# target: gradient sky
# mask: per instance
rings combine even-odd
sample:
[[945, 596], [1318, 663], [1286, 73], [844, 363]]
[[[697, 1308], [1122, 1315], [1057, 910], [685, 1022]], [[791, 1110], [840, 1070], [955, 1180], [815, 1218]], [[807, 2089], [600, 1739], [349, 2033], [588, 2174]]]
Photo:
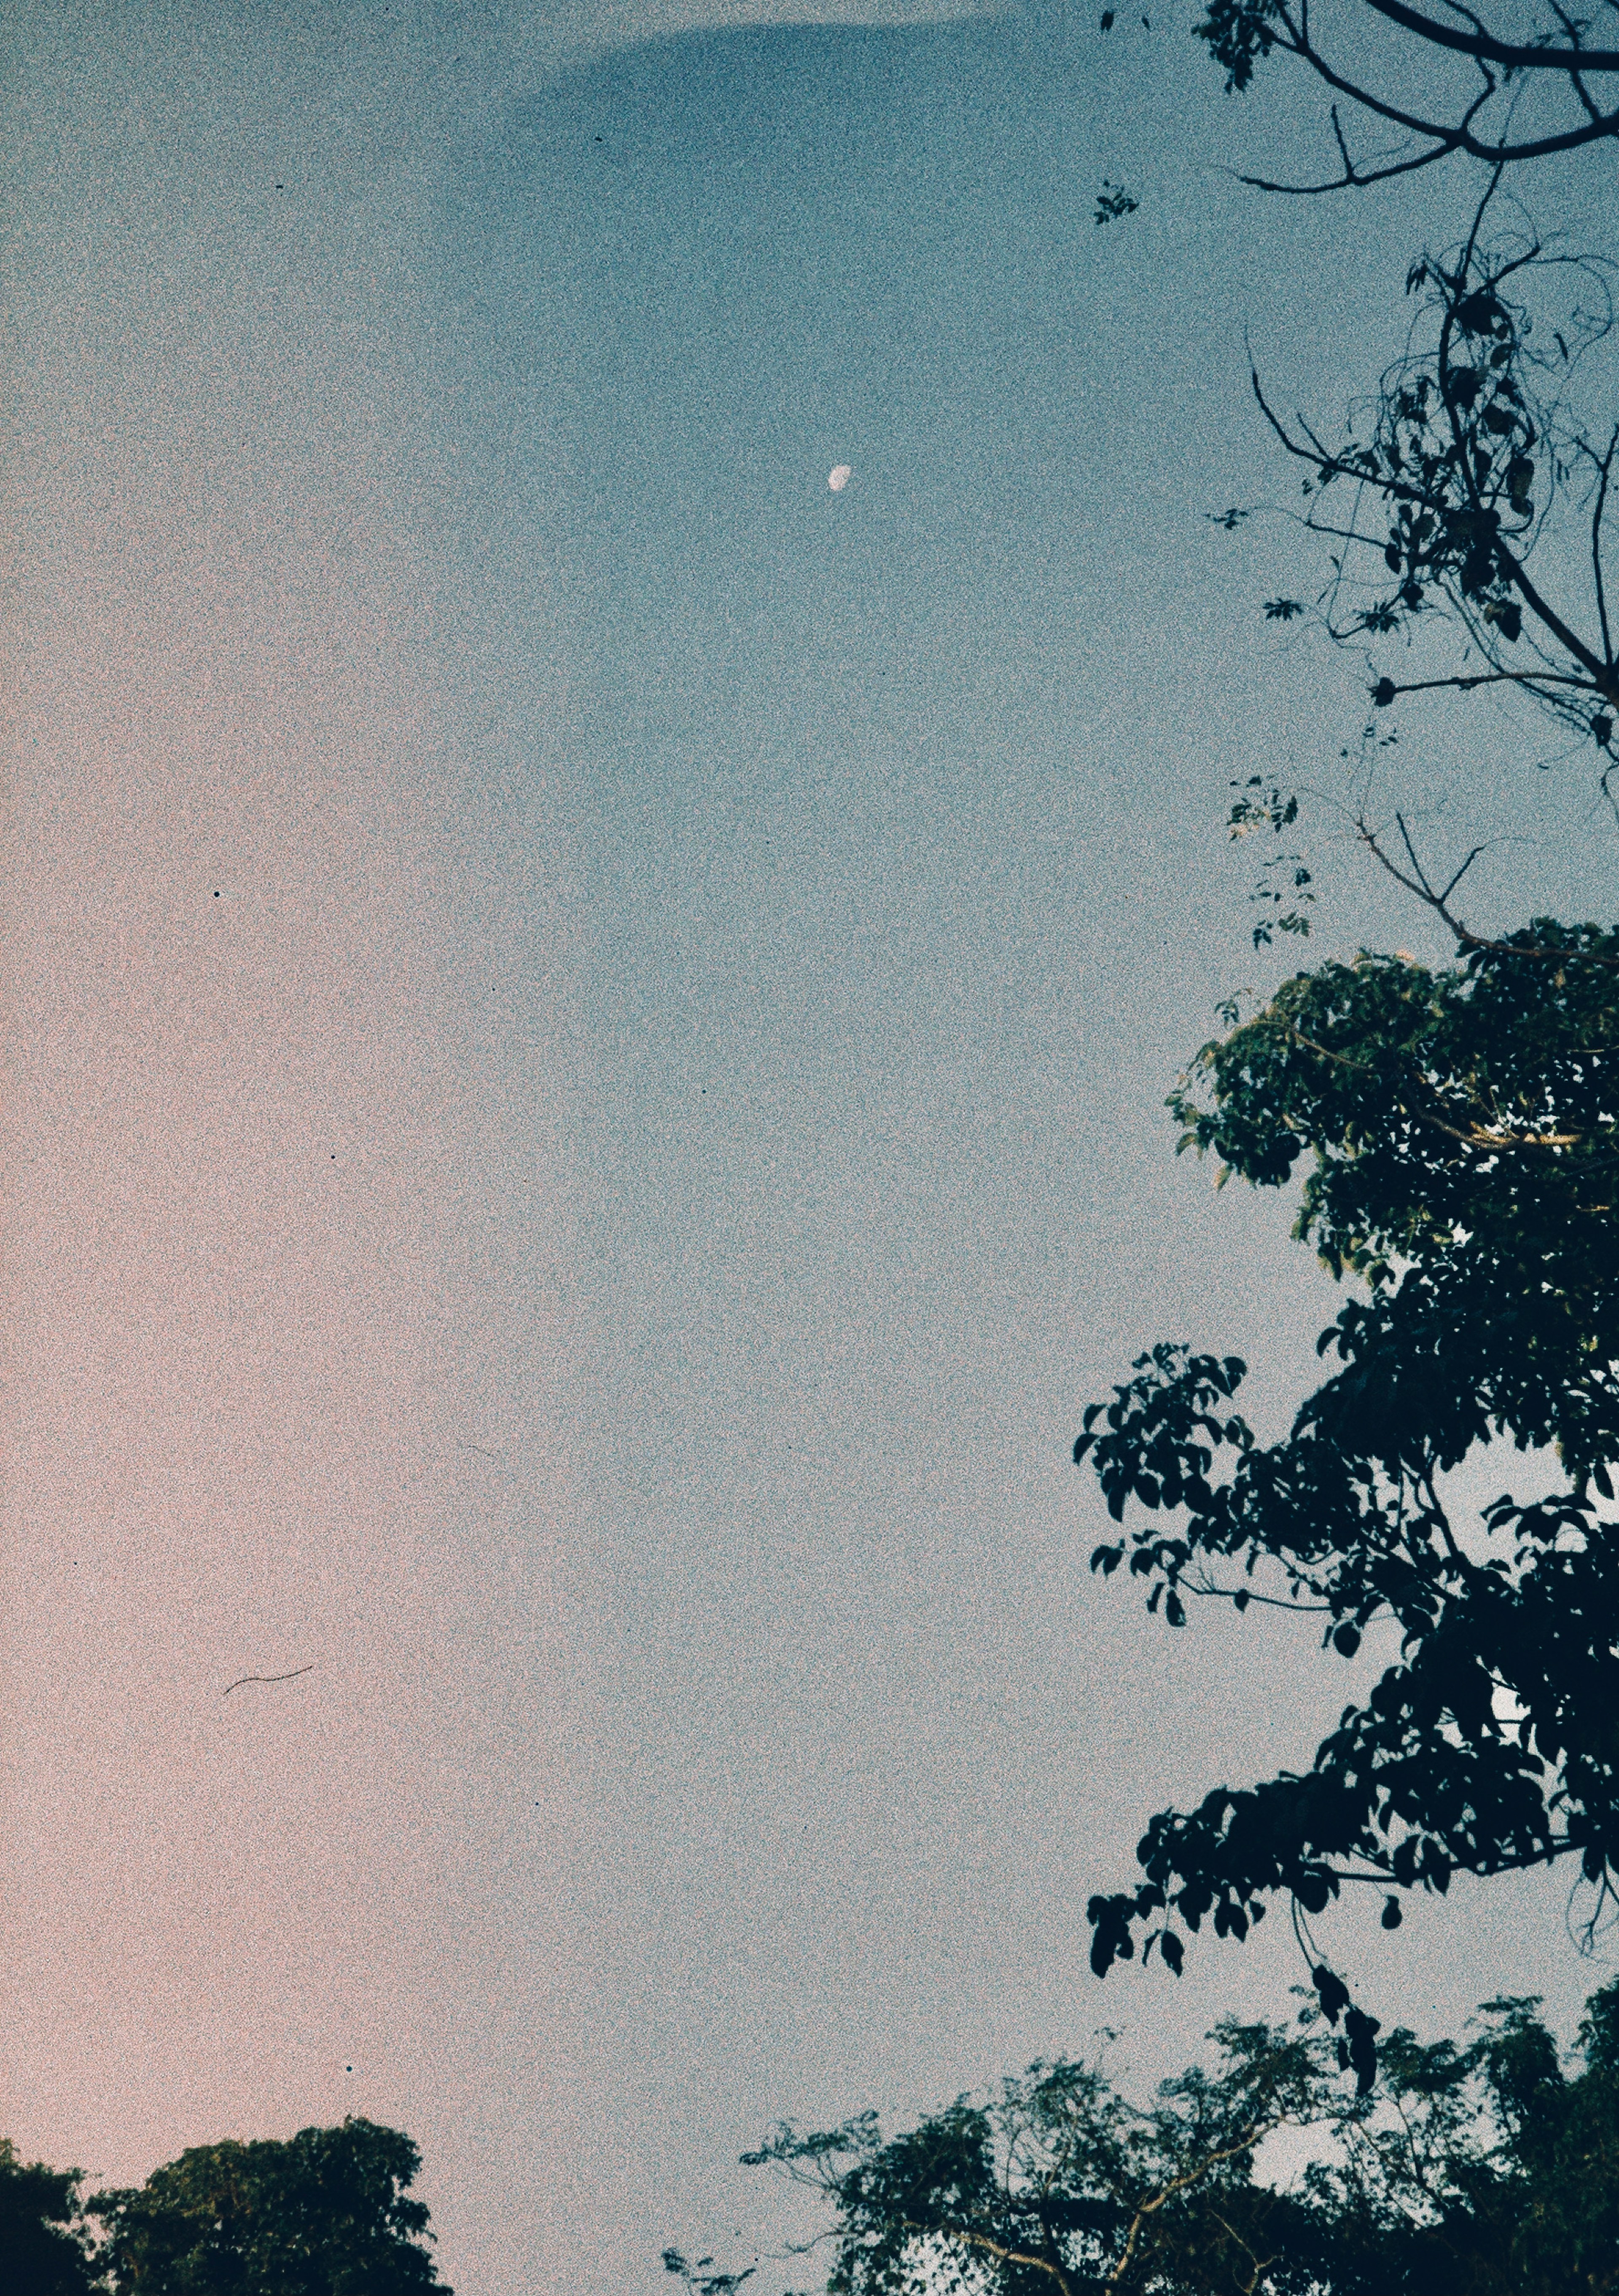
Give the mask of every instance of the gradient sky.
[[[1230, 988], [1269, 977], [1246, 945], [1248, 863], [1221, 839], [1228, 782], [1257, 768], [1327, 783], [1364, 710], [1360, 670], [1265, 627], [1258, 602], [1311, 577], [1280, 526], [1228, 537], [1203, 512], [1286, 493], [1246, 397], [1244, 328], [1279, 391], [1335, 416], [1400, 346], [1406, 261], [1456, 220], [1462, 187], [1427, 177], [1369, 206], [1264, 201], [1220, 170], [1309, 158], [1308, 110], [1229, 103], [1178, 20], [1098, 39], [1092, 14], [856, 9], [20, 4], [5, 16], [17, 558], [8, 847], [6, 2128], [28, 2155], [135, 2180], [187, 2144], [371, 2113], [418, 2139], [445, 2274], [464, 2296], [652, 2296], [663, 2243], [751, 2250], [789, 2219], [735, 2156], [777, 2117], [920, 2111], [1113, 2023], [1142, 2080], [1175, 2067], [1224, 2008], [1279, 2013], [1299, 1972], [1283, 1939], [1192, 1954], [1185, 1982], [1088, 1973], [1085, 1896], [1123, 1881], [1148, 1810], [1308, 1753], [1356, 1673], [1303, 1667], [1286, 1630], [1213, 1620], [1174, 1639], [1085, 1570], [1100, 1508], [1067, 1459], [1080, 1410], [1161, 1335], [1238, 1349], [1272, 1420], [1302, 1389], [1332, 1287], [1286, 1235], [1290, 1213], [1177, 1161], [1162, 1099]], [[1486, 713], [1401, 726], [1415, 799], [1519, 835], [1486, 891], [1502, 913], [1604, 904], [1612, 860], [1529, 730]], [[1562, 2021], [1599, 1976], [1563, 1939], [1561, 1891], [1505, 1887], [1414, 1914], [1397, 1944], [1334, 1932], [1368, 1998], [1451, 2027], [1491, 1991], [1544, 1991]], [[1319, 816], [1324, 949], [1433, 942], [1331, 840]], [[1596, 174], [1558, 180], [1558, 209], [1614, 221]], [[1129, 182], [1140, 210], [1096, 229], [1101, 178]]]

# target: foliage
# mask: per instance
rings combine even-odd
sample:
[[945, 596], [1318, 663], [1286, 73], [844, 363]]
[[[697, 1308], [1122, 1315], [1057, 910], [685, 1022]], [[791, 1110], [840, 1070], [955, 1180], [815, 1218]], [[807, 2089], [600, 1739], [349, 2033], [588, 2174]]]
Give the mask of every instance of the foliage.
[[1071, 2296], [1178, 2291], [1192, 2296], [1306, 2285], [1303, 2279], [1266, 2279], [1294, 2206], [1251, 2177], [1253, 2148], [1284, 2121], [1310, 2119], [1320, 2107], [1323, 2077], [1319, 2052], [1310, 2039], [1229, 2021], [1216, 2030], [1219, 2063], [1212, 2074], [1196, 2068], [1163, 2085], [1150, 2109], [1130, 2106], [1096, 2067], [1068, 2059], [1034, 2065], [982, 2105], [963, 2097], [914, 2131], [884, 2140], [870, 2112], [831, 2131], [801, 2136], [787, 2125], [744, 2162], [775, 2165], [826, 2198], [836, 2214], [827, 2296], [1033, 2296], [1035, 2289]]
[[88, 2253], [80, 2196], [83, 2176], [79, 2169], [54, 2170], [42, 2164], [23, 2164], [12, 2141], [0, 2138], [0, 2259], [4, 2267], [3, 2284], [8, 2296], [90, 2296], [103, 2284]]
[[226, 2142], [189, 2149], [136, 2188], [101, 2194], [89, 2209], [105, 2226], [105, 2257], [116, 2289], [146, 2296], [410, 2296], [422, 2290], [445, 2291], [423, 2241], [430, 2239], [426, 2205], [404, 2196], [420, 2165], [419, 2151], [407, 2136], [362, 2119], [349, 2118], [337, 2128], [308, 2128], [287, 2141]]
[[1098, 226], [1138, 210], [1139, 202], [1124, 185], [1105, 178], [1097, 194], [1094, 222]]
[[[1360, 648], [1371, 640], [1457, 640], [1464, 659], [1437, 675], [1380, 674], [1371, 693], [1378, 709], [1407, 693], [1515, 688], [1549, 713], [1577, 742], [1594, 744], [1606, 790], [1619, 677], [1607, 603], [1608, 507], [1619, 424], [1593, 433], [1577, 387], [1590, 357], [1612, 331], [1608, 265], [1543, 246], [1531, 233], [1490, 243], [1483, 237], [1495, 195], [1491, 187], [1462, 245], [1446, 256], [1423, 255], [1406, 279], [1417, 303], [1409, 346], [1366, 403], [1352, 409], [1344, 443], [1329, 447], [1304, 419], [1282, 420], [1254, 373], [1253, 391], [1277, 438], [1306, 471], [1304, 527], [1335, 545], [1320, 618], [1335, 641]], [[1266, 615], [1301, 613], [1297, 601], [1271, 600]]]
[[1565, 2296], [1575, 2290], [1607, 2296], [1619, 2287], [1619, 2056], [1615, 2050], [1619, 1986], [1612, 1983], [1592, 1997], [1581, 2032], [1584, 2066], [1571, 2078], [1531, 1999], [1496, 2000], [1485, 2005], [1483, 2030], [1465, 2048], [1446, 2041], [1425, 2046], [1402, 2030], [1384, 2044], [1379, 2103], [1336, 2121], [1337, 2147], [1307, 2173], [1307, 2200], [1337, 2259], [1327, 2286], [1338, 2296]]
[[[1251, 900], [1267, 912], [1252, 930], [1254, 948], [1271, 945], [1276, 930], [1307, 939], [1312, 927], [1304, 908], [1314, 904], [1313, 874], [1297, 852], [1275, 856], [1264, 864]], [[1254, 775], [1243, 784], [1232, 784], [1238, 793], [1230, 811], [1229, 828], [1232, 840], [1242, 840], [1267, 829], [1278, 835], [1294, 823], [1298, 814], [1298, 798]]]
[[[1619, 1874], [1619, 1588], [1611, 1466], [1619, 1457], [1619, 934], [1544, 920], [1442, 971], [1370, 955], [1294, 976], [1255, 1017], [1208, 1046], [1171, 1103], [1191, 1144], [1260, 1186], [1279, 1186], [1307, 1163], [1297, 1227], [1334, 1274], [1363, 1281], [1317, 1344], [1339, 1367], [1301, 1406], [1283, 1440], [1265, 1446], [1230, 1406], [1243, 1363], [1160, 1344], [1086, 1421], [1074, 1456], [1091, 1459], [1115, 1521], [1140, 1508], [1123, 1538], [1097, 1548], [1092, 1568], [1144, 1577], [1150, 1609], [1181, 1626], [1189, 1595], [1316, 1611], [1327, 1650], [1349, 1660], [1376, 1621], [1398, 1627], [1400, 1655], [1319, 1748], [1311, 1769], [1155, 1816], [1138, 1851], [1146, 1877], [1134, 1891], [1092, 1898], [1094, 1967], [1133, 1953], [1136, 1926], [1178, 1968], [1182, 1929], [1242, 1937], [1278, 1891], [1313, 1915], [1353, 1881], [1387, 1889], [1386, 1926], [1398, 1925], [1398, 1892], [1567, 1857], [1604, 1893]], [[1561, 1466], [1549, 1496], [1497, 1498], [1471, 1535], [1453, 1521], [1442, 1479], [1477, 1447], [1504, 1439]], [[1370, 2067], [1365, 2019], [1345, 2025], [1348, 2051]], [[1337, 1980], [1320, 1968], [1324, 2006], [1349, 2008]]]
[[[1278, 1895], [1288, 1900], [1344, 2059], [1370, 2089], [1378, 2030], [1315, 1947], [1308, 1924], [1352, 1882], [1385, 1891], [1384, 1927], [1400, 1926], [1401, 1892], [1568, 1858], [1590, 1890], [1593, 1924], [1619, 1879], [1619, 1526], [1611, 1472], [1619, 1456], [1619, 931], [1543, 919], [1501, 937], [1473, 930], [1454, 906], [1475, 849], [1441, 886], [1430, 878], [1402, 816], [1376, 826], [1362, 808], [1354, 826], [1366, 848], [1452, 932], [1459, 961], [1448, 970], [1369, 954], [1297, 974], [1244, 1023], [1236, 1003], [1170, 1102], [1188, 1146], [1262, 1188], [1303, 1180], [1296, 1234], [1357, 1290], [1317, 1344], [1336, 1364], [1278, 1443], [1262, 1444], [1232, 1402], [1247, 1368], [1239, 1359], [1160, 1344], [1086, 1417], [1074, 1457], [1092, 1463], [1122, 1537], [1096, 1548], [1092, 1569], [1146, 1578], [1149, 1609], [1183, 1627], [1189, 1596], [1316, 1612], [1327, 1653], [1352, 1660], [1370, 1628], [1396, 1628], [1397, 1659], [1343, 1713], [1308, 1768], [1155, 1816], [1138, 1848], [1140, 1883], [1090, 1900], [1097, 1972], [1142, 1947], [1179, 1972], [1188, 1931], [1243, 1938]], [[1282, 445], [1307, 466], [1305, 527], [1337, 544], [1320, 619], [1337, 642], [1459, 640], [1464, 660], [1440, 675], [1376, 679], [1376, 711], [1407, 693], [1509, 687], [1593, 750], [1608, 808], [1619, 671], [1606, 598], [1607, 510], [1619, 426], [1596, 441], [1575, 406], [1573, 377], [1613, 323], [1604, 269], [1524, 239], [1493, 247], [1484, 238], [1499, 170], [1459, 250], [1413, 265], [1407, 289], [1420, 298], [1409, 349], [1330, 449], [1302, 417], [1285, 423], [1253, 389]], [[1466, 1520], [1445, 1480], [1488, 1444], [1533, 1455], [1533, 1481]], [[1311, 874], [1298, 854], [1278, 854], [1261, 878], [1255, 944], [1308, 931]], [[1231, 835], [1290, 830], [1297, 801], [1258, 773], [1235, 787]], [[1527, 298], [1555, 281], [1577, 286], [1566, 326], [1536, 329]], [[1368, 724], [1362, 750], [1390, 746]]]
[[691, 2262], [674, 2248], [666, 2248], [662, 2252], [662, 2261], [666, 2270], [680, 2278], [696, 2296], [735, 2296], [735, 2292], [754, 2276], [756, 2267], [749, 2267], [736, 2272], [714, 2269], [715, 2259], [708, 2255]]
[[[1386, 2039], [1377, 2094], [1348, 2095], [1307, 2006], [1294, 2032], [1229, 2022], [1215, 2030], [1216, 2063], [1163, 2083], [1147, 2110], [1130, 2105], [1098, 2066], [1069, 2060], [1038, 2064], [982, 2103], [964, 2096], [914, 2129], [884, 2139], [871, 2112], [829, 2131], [801, 2135], [787, 2126], [744, 2161], [777, 2169], [825, 2200], [833, 2220], [821, 2238], [788, 2253], [801, 2260], [825, 2242], [831, 2249], [826, 2296], [1613, 2296], [1619, 2288], [1619, 1980], [1592, 1997], [1581, 2033], [1582, 2064], [1566, 2069], [1533, 1999], [1489, 2002], [1469, 2041], [1424, 2043], [1402, 2028]], [[1282, 2190], [1265, 2177], [1262, 2136], [1285, 2125], [1308, 2131], [1309, 2168]], [[701, 2271], [669, 2250], [664, 2263], [703, 2296], [721, 2296], [754, 2275]]]

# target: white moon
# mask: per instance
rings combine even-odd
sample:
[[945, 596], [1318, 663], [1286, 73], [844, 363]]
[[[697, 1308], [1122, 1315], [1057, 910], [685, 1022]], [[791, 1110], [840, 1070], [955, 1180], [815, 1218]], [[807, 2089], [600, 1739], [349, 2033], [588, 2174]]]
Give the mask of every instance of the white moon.
[[830, 489], [835, 493], [843, 490], [852, 475], [851, 467], [846, 464], [839, 464], [830, 472], [827, 482]]

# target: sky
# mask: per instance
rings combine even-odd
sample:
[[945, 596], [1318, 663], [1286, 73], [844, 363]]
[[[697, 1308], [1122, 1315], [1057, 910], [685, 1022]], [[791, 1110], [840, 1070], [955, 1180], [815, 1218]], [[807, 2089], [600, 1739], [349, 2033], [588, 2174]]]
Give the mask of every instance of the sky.
[[[1081, 1411], [1161, 1336], [1245, 1354], [1262, 1424], [1280, 1426], [1336, 1300], [1276, 1198], [1225, 1191], [1175, 1148], [1163, 1100], [1230, 991], [1278, 975], [1249, 945], [1249, 856], [1223, 840], [1229, 783], [1258, 769], [1308, 786], [1324, 955], [1370, 943], [1443, 953], [1333, 830], [1365, 673], [1263, 620], [1262, 600], [1313, 578], [1285, 521], [1222, 533], [1205, 513], [1289, 495], [1247, 393], [1247, 344], [1282, 399], [1336, 415], [1401, 346], [1407, 262], [1457, 226], [1466, 183], [1425, 176], [1368, 204], [1262, 200], [1229, 172], [1319, 158], [1319, 121], [1286, 91], [1236, 104], [1175, 20], [884, 8], [19, 5], [5, 12], [13, 557], [6, 952], [6, 2128], [27, 2155], [134, 2181], [187, 2145], [371, 2114], [418, 2141], [444, 2276], [464, 2296], [651, 2296], [665, 2243], [750, 2256], [796, 2220], [740, 2153], [777, 2120], [915, 2114], [1112, 2025], [1139, 2082], [1178, 2068], [1223, 2011], [1283, 2014], [1300, 1971], [1284, 1938], [1194, 1951], [1180, 1987], [1132, 1967], [1090, 1977], [1084, 1898], [1123, 1882], [1150, 1811], [1305, 1759], [1357, 1678], [1278, 1627], [1203, 1620], [1174, 1637], [1085, 1567], [1105, 1515], [1068, 1456]], [[1497, 829], [1486, 913], [1602, 909], [1612, 864], [1540, 731], [1487, 711], [1401, 721], [1401, 787], [1439, 844]], [[1561, 1890], [1505, 1884], [1416, 1910], [1393, 1944], [1342, 1917], [1333, 1940], [1368, 2001], [1446, 2030], [1491, 1992], [1542, 1992], [1564, 2030], [1602, 1976], [1566, 1939]], [[1611, 230], [1611, 194], [1577, 168], [1546, 184], [1559, 214]], [[1104, 178], [1141, 204], [1097, 228]]]

